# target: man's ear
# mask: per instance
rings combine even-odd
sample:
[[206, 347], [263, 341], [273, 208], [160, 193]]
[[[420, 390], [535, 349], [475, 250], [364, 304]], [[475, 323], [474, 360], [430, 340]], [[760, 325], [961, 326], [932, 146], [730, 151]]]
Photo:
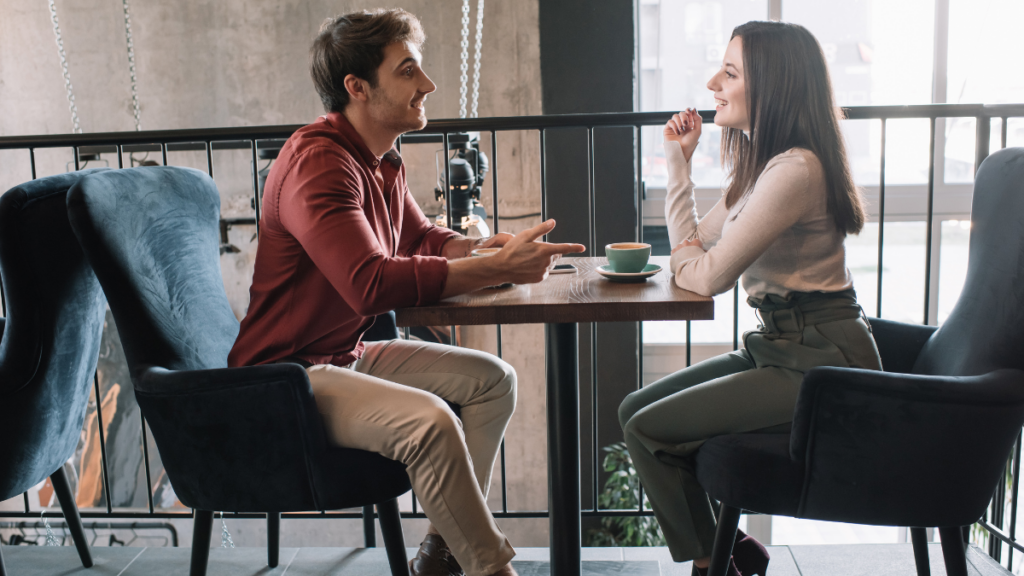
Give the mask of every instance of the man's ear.
[[344, 85], [351, 99], [366, 102], [369, 97], [369, 83], [365, 80], [357, 77], [352, 74], [348, 74], [344, 79]]

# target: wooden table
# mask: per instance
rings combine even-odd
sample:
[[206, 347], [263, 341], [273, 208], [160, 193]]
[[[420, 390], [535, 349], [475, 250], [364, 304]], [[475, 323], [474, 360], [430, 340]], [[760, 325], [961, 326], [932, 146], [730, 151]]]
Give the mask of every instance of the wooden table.
[[401, 326], [478, 325], [546, 323], [548, 457], [548, 481], [551, 569], [551, 576], [581, 576], [581, 545], [578, 370], [577, 365], [577, 323], [667, 320], [713, 320], [713, 300], [676, 287], [668, 270], [668, 257], [652, 257], [651, 262], [662, 266], [664, 270], [641, 284], [612, 283], [595, 272], [596, 267], [607, 263], [606, 258], [567, 258], [562, 261], [576, 265], [578, 273], [552, 275], [541, 283], [498, 289], [486, 289], [446, 299], [434, 305], [396, 310], [397, 324]]

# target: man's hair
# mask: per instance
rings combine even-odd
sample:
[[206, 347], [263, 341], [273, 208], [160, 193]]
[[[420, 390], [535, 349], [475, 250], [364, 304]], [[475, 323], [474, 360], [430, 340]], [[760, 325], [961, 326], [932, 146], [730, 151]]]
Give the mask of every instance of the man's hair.
[[421, 48], [425, 38], [420, 22], [414, 15], [401, 9], [374, 9], [326, 19], [310, 49], [310, 70], [313, 82], [327, 112], [342, 112], [349, 102], [349, 95], [344, 84], [345, 77], [350, 74], [367, 81], [372, 88], [378, 85], [377, 71], [384, 58], [384, 48], [392, 43], [408, 41]]

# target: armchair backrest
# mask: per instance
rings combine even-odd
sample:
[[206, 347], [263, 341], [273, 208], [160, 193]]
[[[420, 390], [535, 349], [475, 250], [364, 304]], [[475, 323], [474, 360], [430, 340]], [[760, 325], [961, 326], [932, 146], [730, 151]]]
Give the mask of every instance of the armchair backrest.
[[7, 310], [0, 355], [0, 501], [15, 496], [51, 475], [73, 454], [79, 440], [95, 372], [105, 313], [105, 303], [102, 291], [73, 234], [67, 217], [66, 199], [69, 188], [87, 174], [98, 174], [104, 170], [90, 170], [41, 178], [13, 188], [0, 197], [0, 276]]
[[924, 346], [913, 369], [914, 373], [929, 375], [964, 376], [980, 375], [1003, 368], [1024, 369], [1024, 242], [1024, 148], [1009, 148], [993, 153], [982, 163], [977, 172], [973, 198], [968, 269], [963, 290], [950, 316]]
[[201, 171], [178, 167], [140, 167], [93, 174], [83, 179], [69, 192], [67, 208], [73, 228], [110, 301], [134, 383], [138, 386], [140, 371], [153, 366], [174, 370], [191, 370], [227, 367], [227, 356], [238, 333], [238, 323], [228, 303], [221, 274], [219, 258], [219, 195], [212, 179]]

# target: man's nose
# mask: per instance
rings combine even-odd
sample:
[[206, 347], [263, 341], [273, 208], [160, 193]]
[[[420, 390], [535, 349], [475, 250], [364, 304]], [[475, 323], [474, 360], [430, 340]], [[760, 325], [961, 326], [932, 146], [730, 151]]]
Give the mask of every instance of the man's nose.
[[435, 91], [437, 87], [428, 76], [424, 72], [423, 77], [425, 81], [420, 88], [420, 92], [427, 94], [431, 93]]

